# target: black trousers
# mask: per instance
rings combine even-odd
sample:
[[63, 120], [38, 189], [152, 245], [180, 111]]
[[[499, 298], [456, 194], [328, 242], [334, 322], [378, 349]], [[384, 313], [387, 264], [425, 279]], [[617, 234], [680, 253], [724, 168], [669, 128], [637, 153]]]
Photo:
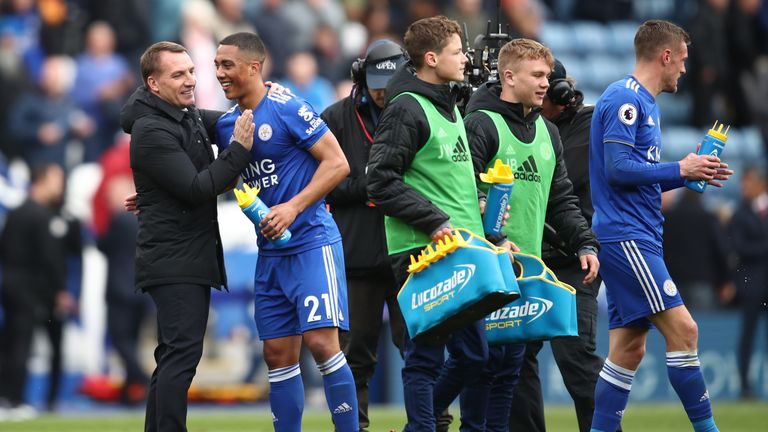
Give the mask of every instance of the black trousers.
[[360, 430], [365, 432], [370, 424], [368, 414], [368, 394], [369, 384], [377, 363], [377, 349], [382, 326], [382, 314], [385, 303], [389, 312], [389, 320], [393, 343], [402, 355], [405, 327], [402, 315], [397, 302], [397, 295], [399, 288], [392, 274], [384, 274], [370, 277], [347, 277], [347, 294], [350, 332], [340, 332], [340, 342], [354, 377], [357, 394]]
[[[596, 382], [604, 360], [596, 354], [597, 308], [596, 298], [601, 281], [599, 277], [588, 286], [581, 283], [585, 274], [576, 260], [572, 265], [553, 269], [559, 279], [573, 286], [576, 290], [577, 315], [579, 336], [555, 338], [550, 343], [554, 358], [562, 375], [564, 383], [574, 402], [580, 432], [589, 432], [594, 410], [594, 391]], [[544, 411], [537, 356], [544, 343], [539, 341], [527, 344], [520, 380], [515, 389], [510, 417], [510, 431], [541, 432], [545, 431]]]
[[157, 365], [150, 380], [145, 421], [145, 432], [186, 432], [187, 400], [188, 391], [202, 355], [204, 337], [207, 324], [210, 302], [211, 288], [203, 285], [183, 284], [172, 284], [153, 287], [147, 290], [155, 303], [157, 311], [158, 345], [154, 352], [154, 357]]

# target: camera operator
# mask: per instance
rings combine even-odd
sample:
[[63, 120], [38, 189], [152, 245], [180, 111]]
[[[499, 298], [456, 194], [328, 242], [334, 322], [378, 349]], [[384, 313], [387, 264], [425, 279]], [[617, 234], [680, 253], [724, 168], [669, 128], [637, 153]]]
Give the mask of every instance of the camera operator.
[[[555, 338], [550, 341], [550, 346], [566, 387], [574, 402], [580, 432], [589, 432], [594, 408], [594, 389], [598, 374], [603, 364], [603, 359], [595, 353], [595, 341], [597, 325], [597, 295], [601, 281], [600, 277], [587, 284], [583, 283], [583, 271], [576, 253], [567, 249], [564, 240], [553, 229], [546, 227], [542, 248], [542, 256], [545, 262], [556, 274], [558, 278], [576, 288], [577, 314], [579, 336]], [[575, 80], [567, 75], [562, 63], [555, 59], [555, 65], [549, 77], [549, 87], [543, 102], [542, 116], [556, 124], [563, 146], [563, 157], [569, 178], [573, 186], [573, 194], [578, 197], [581, 213], [590, 226], [593, 212], [589, 180], [589, 145], [591, 120], [594, 106], [583, 104], [583, 93], [575, 88]], [[520, 380], [514, 392], [514, 402], [510, 419], [510, 430], [545, 431], [545, 426], [541, 387], [538, 374], [537, 354], [541, 350], [543, 343], [539, 341], [527, 344]]]

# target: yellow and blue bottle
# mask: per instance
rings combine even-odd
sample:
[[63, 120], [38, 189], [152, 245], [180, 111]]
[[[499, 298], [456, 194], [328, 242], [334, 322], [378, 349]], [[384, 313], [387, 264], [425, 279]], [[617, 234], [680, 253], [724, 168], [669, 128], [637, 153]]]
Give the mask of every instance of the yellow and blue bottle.
[[486, 201], [486, 206], [483, 218], [483, 226], [485, 234], [497, 235], [501, 233], [505, 214], [507, 209], [513, 186], [514, 179], [512, 171], [510, 166], [497, 159], [492, 167], [485, 173], [480, 174], [481, 181], [490, 184]]
[[[707, 133], [701, 144], [698, 154], [701, 155], [713, 155], [719, 157], [724, 149], [725, 144], [727, 140], [727, 134], [729, 129], [729, 125], [723, 132], [723, 123], [719, 124], [715, 121], [714, 125]], [[698, 181], [692, 180], [685, 180], [685, 186], [694, 191], [701, 193], [703, 193], [707, 185], [707, 182], [703, 180]]]
[[[244, 189], [242, 190], [235, 188], [234, 192], [239, 206], [245, 215], [258, 227], [265, 216], [270, 213], [270, 208], [257, 196], [260, 190], [259, 188], [252, 188], [244, 183], [243, 185]], [[286, 229], [277, 240], [268, 239], [277, 247], [281, 247], [288, 243], [291, 237], [290, 231]]]

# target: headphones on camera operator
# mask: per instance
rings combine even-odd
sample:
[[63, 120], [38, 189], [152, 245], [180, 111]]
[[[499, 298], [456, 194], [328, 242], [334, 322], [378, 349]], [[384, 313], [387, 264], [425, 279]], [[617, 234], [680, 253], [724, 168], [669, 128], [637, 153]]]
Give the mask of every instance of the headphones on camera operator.
[[549, 78], [549, 83], [550, 85], [547, 91], [547, 96], [553, 104], [568, 106], [574, 102], [576, 94], [574, 86], [566, 77], [566, 71], [563, 65], [559, 60], [555, 59], [554, 66]]
[[[394, 42], [385, 39], [381, 39], [372, 43], [369, 47], [365, 57], [356, 59], [352, 64], [351, 69], [351, 78], [354, 84], [358, 86], [369, 88], [366, 77], [367, 73], [376, 75], [375, 71], [369, 69], [369, 66], [378, 65], [390, 59], [390, 64], [386, 64], [387, 68], [393, 70], [401, 64], [408, 60], [408, 56], [406, 51], [401, 46]], [[391, 70], [383, 71], [382, 75], [387, 76], [391, 75]], [[385, 87], [374, 87], [374, 89]]]

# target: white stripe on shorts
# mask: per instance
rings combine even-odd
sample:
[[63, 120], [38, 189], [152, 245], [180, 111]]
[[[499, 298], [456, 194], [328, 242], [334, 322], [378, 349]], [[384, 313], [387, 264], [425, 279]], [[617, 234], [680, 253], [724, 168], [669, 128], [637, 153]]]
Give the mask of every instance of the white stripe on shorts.
[[621, 242], [622, 249], [623, 249], [629, 263], [648, 301], [652, 313], [656, 313], [660, 311], [657, 300], [653, 295], [648, 282], [647, 277], [643, 271], [634, 253], [631, 249], [631, 246], [629, 242]]
[[652, 296], [655, 292], [655, 295], [659, 302], [662, 311], [666, 309], [664, 301], [657, 284], [644, 258], [641, 254], [634, 240], [632, 240], [631, 244], [635, 251], [638, 257], [646, 271], [653, 286]]
[[327, 282], [328, 292], [328, 309], [330, 312], [333, 325], [338, 327], [339, 323], [337, 313], [337, 308], [336, 306], [337, 302], [334, 295], [334, 286], [336, 283], [335, 270], [333, 260], [331, 254], [331, 245], [327, 245], [322, 247], [323, 258]]

